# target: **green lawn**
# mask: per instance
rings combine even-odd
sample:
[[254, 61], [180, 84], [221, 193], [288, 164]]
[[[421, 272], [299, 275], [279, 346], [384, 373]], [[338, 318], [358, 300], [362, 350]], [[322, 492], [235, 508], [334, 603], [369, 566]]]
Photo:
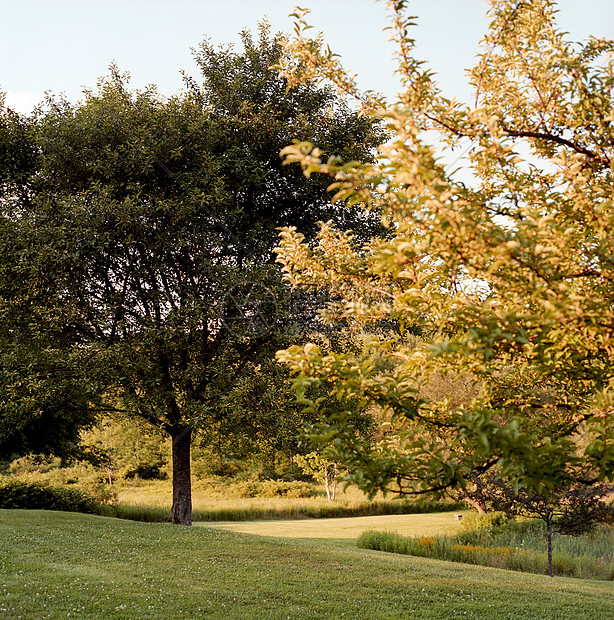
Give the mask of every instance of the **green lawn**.
[[[354, 544], [356, 540], [365, 530], [376, 530], [396, 532], [404, 536], [434, 536], [455, 534], [461, 527], [461, 522], [455, 519], [454, 512], [421, 514], [374, 516], [327, 519], [249, 521], [245, 522], [198, 522], [195, 526], [213, 527], [242, 533], [273, 537], [324, 540], [344, 544]], [[469, 514], [470, 510], [462, 513]]]
[[311, 540], [254, 536], [205, 527], [182, 528], [167, 524], [131, 522], [82, 514], [35, 511], [1, 510], [0, 515], [0, 617], [36, 619], [51, 618], [142, 618], [299, 619], [344, 618], [367, 619], [425, 618], [542, 619], [599, 619], [614, 618], [614, 584], [610, 583], [539, 576], [362, 550]]

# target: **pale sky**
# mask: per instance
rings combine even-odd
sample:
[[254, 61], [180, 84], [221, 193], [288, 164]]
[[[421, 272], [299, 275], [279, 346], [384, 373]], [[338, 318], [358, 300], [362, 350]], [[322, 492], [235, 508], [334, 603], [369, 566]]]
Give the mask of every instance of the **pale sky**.
[[[216, 44], [236, 43], [238, 31], [246, 28], [255, 31], [259, 20], [267, 15], [274, 31], [291, 31], [293, 21], [287, 16], [296, 4], [312, 9], [310, 21], [316, 31], [322, 30], [332, 49], [341, 55], [346, 67], [357, 73], [360, 88], [377, 90], [389, 96], [395, 95], [397, 88], [394, 73], [393, 46], [382, 29], [388, 24], [384, 1], [361, 0], [0, 0], [0, 91], [7, 92], [9, 106], [28, 113], [47, 91], [66, 94], [70, 100], [80, 99], [83, 87], [94, 88], [99, 77], [107, 74], [109, 64], [114, 61], [120, 69], [131, 74], [131, 86], [137, 89], [154, 82], [162, 93], [169, 95], [182, 89], [181, 69], [198, 78], [190, 50], [207, 36]], [[467, 92], [464, 70], [471, 66], [480, 39], [487, 29], [486, 0], [409, 0], [410, 12], [418, 17], [418, 26], [411, 31], [418, 44], [418, 55], [435, 70], [446, 95], [463, 98]], [[560, 0], [559, 26], [574, 40], [581, 40], [590, 34], [614, 39], [614, 0]]]

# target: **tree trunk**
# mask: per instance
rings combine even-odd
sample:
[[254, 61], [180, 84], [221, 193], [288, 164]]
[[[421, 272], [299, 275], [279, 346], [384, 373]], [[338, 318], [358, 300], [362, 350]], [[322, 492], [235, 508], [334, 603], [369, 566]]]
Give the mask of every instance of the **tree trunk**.
[[552, 524], [551, 519], [547, 519], [547, 544], [548, 562], [549, 576], [552, 577], [554, 576], [553, 572], [552, 551]]
[[332, 466], [332, 500], [335, 501], [336, 497], [336, 492], [338, 476], [338, 467], [336, 463], [335, 462]]
[[332, 501], [331, 497], [331, 493], [330, 482], [331, 482], [330, 471], [326, 463], [323, 467], [323, 477], [328, 501], [330, 502]]
[[192, 428], [188, 426], [174, 427], [171, 432], [172, 444], [173, 478], [172, 524], [191, 525], [192, 521], [190, 454]]
[[336, 490], [337, 482], [338, 468], [336, 462], [330, 466], [324, 466], [324, 478], [327, 496], [329, 502], [334, 501], [336, 496]]
[[486, 506], [484, 502], [478, 499], [473, 498], [468, 495], [464, 493], [463, 498], [466, 502], [472, 506], [477, 509], [479, 515], [486, 514]]

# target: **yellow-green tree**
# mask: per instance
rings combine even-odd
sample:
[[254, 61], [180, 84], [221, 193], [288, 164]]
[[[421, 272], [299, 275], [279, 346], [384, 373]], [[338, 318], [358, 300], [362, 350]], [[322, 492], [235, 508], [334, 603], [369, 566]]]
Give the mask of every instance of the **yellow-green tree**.
[[[582, 43], [569, 42], [555, 24], [555, 3], [548, 0], [490, 0], [490, 27], [469, 78], [474, 96], [469, 104], [444, 97], [427, 66], [415, 58], [404, 1], [388, 1], [398, 53], [398, 69], [402, 90], [394, 103], [361, 95], [320, 38], [308, 39], [303, 13], [297, 13], [296, 38], [287, 45], [302, 62], [281, 68], [292, 81], [317, 74], [364, 103], [365, 113], [383, 117], [393, 137], [380, 147], [381, 157], [371, 165], [323, 160], [315, 145], [298, 142], [285, 150], [286, 162], [300, 162], [307, 176], [317, 172], [333, 175], [334, 199], [379, 209], [391, 236], [360, 244], [350, 235], [323, 223], [316, 244], [308, 244], [296, 228], [284, 228], [277, 253], [287, 279], [295, 286], [316, 285], [329, 288], [335, 300], [324, 313], [327, 320], [394, 321], [402, 326], [422, 327], [427, 336], [420, 343], [380, 340], [381, 352], [395, 362], [385, 373], [347, 354], [324, 353], [314, 344], [280, 351], [277, 357], [294, 371], [297, 391], [304, 397], [310, 385], [325, 385], [341, 400], [352, 398], [384, 408], [391, 426], [378, 444], [354, 434], [349, 418], [320, 411], [322, 422], [312, 432], [337, 453], [357, 484], [372, 493], [381, 488], [412, 494], [462, 485], [473, 476], [494, 468], [517, 484], [539, 491], [572, 477], [588, 482], [613, 478], [614, 465], [614, 222], [612, 174], [614, 147], [612, 96], [614, 81], [614, 42], [592, 38]], [[472, 396], [458, 403], [423, 388], [442, 376], [474, 383]], [[466, 183], [444, 168], [441, 157], [445, 148], [462, 149]]]

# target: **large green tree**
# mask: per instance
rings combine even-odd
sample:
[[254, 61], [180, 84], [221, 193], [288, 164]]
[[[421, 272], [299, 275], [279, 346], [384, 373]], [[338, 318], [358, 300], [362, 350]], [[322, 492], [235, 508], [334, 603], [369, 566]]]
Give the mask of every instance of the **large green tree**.
[[[278, 251], [287, 279], [297, 286], [318, 281], [338, 297], [325, 314], [331, 320], [377, 321], [388, 319], [425, 328], [422, 342], [380, 341], [380, 350], [394, 362], [386, 373], [347, 354], [327, 354], [313, 344], [290, 348], [277, 354], [296, 374], [296, 387], [302, 395], [309, 385], [324, 385], [341, 400], [351, 397], [382, 407], [391, 426], [382, 442], [372, 443], [357, 437], [347, 419], [323, 416], [320, 434], [333, 444], [357, 483], [372, 494], [380, 488], [411, 494], [465, 485], [472, 477], [495, 467], [515, 483], [539, 492], [569, 479], [604, 480], [614, 476], [614, 221], [612, 172], [614, 157], [612, 98], [614, 42], [593, 38], [574, 44], [555, 25], [555, 3], [548, 0], [490, 0], [490, 25], [475, 67], [469, 74], [474, 98], [467, 104], [443, 96], [427, 66], [415, 58], [405, 1], [389, 1], [402, 89], [396, 102], [358, 95], [368, 113], [384, 119], [393, 135], [375, 164], [343, 165], [327, 160], [310, 144], [296, 144], [286, 150], [287, 160], [300, 162], [308, 175], [317, 172], [333, 175], [336, 198], [380, 208], [391, 238], [373, 238], [366, 245], [330, 223], [321, 227], [315, 247], [293, 228], [284, 230]], [[297, 14], [298, 38], [287, 45], [296, 60], [283, 68], [289, 79], [300, 81], [305, 61], [310, 71], [332, 81], [342, 90], [353, 93], [355, 87], [319, 38], [309, 39], [302, 13]], [[426, 388], [442, 378], [473, 383], [471, 397], [456, 402]], [[444, 167], [442, 153], [448, 146], [463, 154], [464, 181]]]
[[72, 377], [77, 385], [92, 383], [109, 408], [117, 407], [140, 416], [164, 430], [172, 439], [173, 481], [173, 523], [191, 523], [190, 445], [198, 430], [241, 432], [223, 423], [233, 385], [286, 339], [275, 327], [276, 316], [284, 306], [281, 281], [271, 251], [276, 241], [276, 226], [298, 222], [310, 229], [316, 220], [333, 218], [342, 224], [345, 216], [326, 199], [326, 182], [312, 188], [298, 169], [283, 167], [278, 153], [291, 136], [322, 140], [331, 156], [366, 157], [377, 140], [373, 122], [349, 110], [330, 90], [309, 85], [286, 89], [287, 83], [268, 67], [280, 60], [281, 48], [263, 25], [258, 41], [243, 33], [243, 52], [212, 48], [206, 41], [194, 55], [205, 82], [189, 79], [187, 92], [165, 100], [152, 89], [133, 93], [116, 69], [78, 104], [56, 101], [30, 121], [28, 136], [36, 156], [34, 164], [3, 205], [7, 220], [27, 232], [28, 261], [24, 268], [24, 289], [35, 283], [47, 295], [46, 305], [53, 315], [48, 336], [60, 331], [65, 343], [61, 350], [81, 360]]

